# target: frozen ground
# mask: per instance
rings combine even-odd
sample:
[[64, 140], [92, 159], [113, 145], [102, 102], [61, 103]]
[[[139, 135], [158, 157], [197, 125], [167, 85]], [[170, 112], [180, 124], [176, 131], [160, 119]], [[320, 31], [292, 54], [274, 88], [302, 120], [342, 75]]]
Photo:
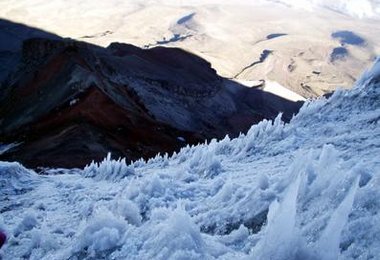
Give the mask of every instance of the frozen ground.
[[0, 228], [5, 230], [10, 238], [0, 252], [3, 259], [216, 259], [379, 259], [380, 255], [380, 127], [380, 60], [372, 70], [366, 73], [352, 91], [338, 91], [328, 100], [322, 99], [306, 104], [295, 118], [285, 126], [278, 117], [274, 122], [264, 121], [253, 127], [247, 134], [231, 140], [227, 136], [223, 141], [186, 148], [171, 158], [158, 156], [146, 162], [139, 161], [127, 166], [123, 160], [115, 161], [107, 158], [99, 164], [95, 163], [82, 170], [51, 169], [46, 175], [38, 175], [17, 163], [1, 162], [0, 167]]

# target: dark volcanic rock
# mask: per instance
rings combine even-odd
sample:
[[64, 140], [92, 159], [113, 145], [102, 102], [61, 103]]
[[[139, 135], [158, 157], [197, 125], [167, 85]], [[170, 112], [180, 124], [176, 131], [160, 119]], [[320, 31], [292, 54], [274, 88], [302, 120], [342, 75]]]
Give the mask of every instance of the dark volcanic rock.
[[180, 49], [158, 47], [150, 49], [141, 49], [130, 44], [113, 43], [107, 49], [86, 43], [52, 37], [26, 39], [18, 50], [20, 62], [2, 83], [0, 98], [0, 143], [23, 142], [19, 146], [0, 156], [0, 160], [17, 160], [30, 167], [82, 167], [94, 159], [99, 160], [109, 152], [116, 156], [122, 156], [132, 160], [151, 157], [160, 152], [171, 152], [177, 150], [185, 143], [198, 143], [204, 140], [229, 134], [233, 136], [246, 131], [253, 124], [265, 118], [274, 118], [280, 112], [284, 112], [284, 119], [289, 119], [293, 113], [297, 112], [301, 104], [288, 101], [257, 89], [249, 89], [218, 76], [207, 61]]
[[62, 39], [59, 36], [40, 30], [6, 20], [0, 18], [0, 83], [4, 80], [8, 73], [15, 69], [21, 58], [21, 47], [24, 40], [32, 38], [58, 39]]

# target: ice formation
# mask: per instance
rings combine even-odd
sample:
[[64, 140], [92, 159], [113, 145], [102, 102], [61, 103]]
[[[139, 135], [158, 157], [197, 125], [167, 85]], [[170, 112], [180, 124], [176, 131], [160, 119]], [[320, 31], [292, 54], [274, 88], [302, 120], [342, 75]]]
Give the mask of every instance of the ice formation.
[[307, 103], [289, 124], [284, 124], [279, 117], [273, 122], [265, 121], [252, 127], [248, 133], [231, 140], [227, 137], [223, 140], [186, 148], [171, 157], [160, 155], [146, 162], [141, 160], [128, 165], [124, 160], [112, 160], [109, 155], [102, 163], [93, 163], [83, 170], [72, 170], [52, 175], [38, 175], [17, 163], [0, 162], [0, 228], [8, 234], [8, 241], [0, 251], [0, 255], [6, 259], [217, 259], [378, 259], [380, 255], [380, 129], [380, 60], [349, 91], [338, 91], [328, 99], [323, 98]]

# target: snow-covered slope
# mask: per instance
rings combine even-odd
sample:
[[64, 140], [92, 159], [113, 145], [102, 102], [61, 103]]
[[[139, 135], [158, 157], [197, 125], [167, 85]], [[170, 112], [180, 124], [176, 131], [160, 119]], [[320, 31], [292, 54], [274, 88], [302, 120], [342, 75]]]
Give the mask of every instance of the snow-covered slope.
[[380, 61], [366, 73], [351, 91], [337, 91], [332, 97], [305, 104], [301, 111], [287, 126], [277, 118], [274, 122], [264, 121], [253, 127], [247, 134], [231, 140], [227, 137], [222, 141], [185, 148], [171, 158], [159, 156], [146, 162], [139, 161], [127, 166], [123, 160], [115, 161], [107, 158], [99, 164], [94, 163], [82, 170], [51, 169], [44, 175], [38, 175], [16, 163], [0, 163], [0, 208], [1, 214], [0, 227], [10, 236], [1, 253], [4, 259], [216, 259], [378, 259], [380, 255], [380, 159]]

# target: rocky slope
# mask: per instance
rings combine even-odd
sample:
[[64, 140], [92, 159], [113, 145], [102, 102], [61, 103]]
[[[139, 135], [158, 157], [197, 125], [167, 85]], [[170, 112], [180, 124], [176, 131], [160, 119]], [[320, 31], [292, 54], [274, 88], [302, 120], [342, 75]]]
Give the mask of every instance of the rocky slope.
[[[245, 131], [253, 124], [265, 118], [274, 118], [281, 111], [286, 121], [299, 109], [301, 103], [292, 102], [258, 89], [247, 88], [217, 75], [208, 62], [195, 55], [176, 48], [157, 47], [149, 49], [141, 49], [130, 44], [112, 43], [107, 48], [55, 36], [40, 38], [15, 39], [22, 41], [20, 50], [15, 49], [14, 53], [20, 56], [19, 63], [5, 79], [2, 84], [0, 112], [0, 142], [5, 143], [19, 142], [23, 144], [0, 156], [2, 160], [18, 160], [31, 167], [44, 166], [74, 167], [83, 166], [92, 160], [102, 158], [109, 150], [116, 156], [124, 156], [129, 160], [152, 156], [159, 152], [170, 152], [178, 149], [185, 143], [195, 143], [213, 137], [222, 137], [227, 134], [234, 136]], [[7, 28], [12, 28], [12, 23], [8, 22]]]

